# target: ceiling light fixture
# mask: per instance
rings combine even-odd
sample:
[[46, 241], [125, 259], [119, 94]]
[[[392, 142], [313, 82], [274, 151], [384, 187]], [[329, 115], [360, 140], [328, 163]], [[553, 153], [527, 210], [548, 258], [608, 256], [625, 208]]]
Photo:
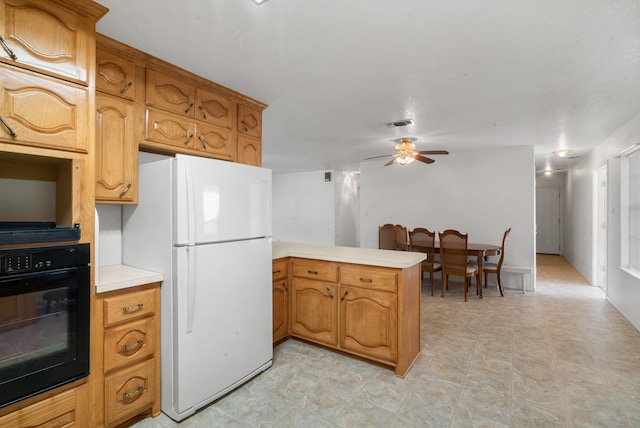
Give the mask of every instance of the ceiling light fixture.
[[258, 5], [259, 5], [266, 2], [268, 0], [252, 0]]
[[408, 165], [414, 162], [416, 157], [418, 153], [415, 149], [415, 145], [412, 139], [403, 139], [395, 145], [395, 148], [398, 152], [398, 154], [394, 161], [397, 164], [403, 166]]
[[569, 155], [570, 151], [569, 149], [560, 149], [553, 152], [555, 155], [560, 157], [565, 158]]

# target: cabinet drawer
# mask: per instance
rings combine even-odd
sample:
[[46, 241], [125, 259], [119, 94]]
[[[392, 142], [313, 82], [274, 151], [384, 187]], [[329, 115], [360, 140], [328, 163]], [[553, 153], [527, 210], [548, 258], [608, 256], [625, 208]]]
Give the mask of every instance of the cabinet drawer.
[[104, 301], [104, 325], [107, 326], [116, 323], [144, 316], [155, 312], [155, 290], [143, 290], [105, 298]]
[[317, 261], [302, 259], [294, 259], [292, 263], [292, 270], [293, 276], [304, 278], [314, 279], [333, 283], [337, 282], [338, 272], [338, 267], [337, 263], [331, 262]]
[[275, 281], [287, 279], [288, 275], [288, 260], [282, 260], [280, 261], [274, 261], [272, 265], [272, 281]]
[[104, 371], [107, 372], [116, 367], [132, 362], [140, 360], [154, 353], [155, 343], [155, 323], [153, 317], [147, 317], [140, 320], [130, 322], [109, 328], [105, 331], [104, 344]]
[[154, 109], [147, 109], [146, 116], [146, 128], [145, 139], [156, 143], [188, 149], [194, 149], [195, 131], [195, 121], [184, 117]]
[[6, 124], [0, 124], [0, 141], [86, 153], [88, 149], [90, 131], [87, 126], [88, 102], [88, 92], [85, 88], [58, 80], [4, 65], [0, 65], [0, 115]]
[[112, 426], [142, 412], [147, 408], [152, 407], [156, 387], [153, 374], [154, 370], [155, 361], [152, 359], [118, 371], [105, 377], [105, 415], [108, 426]]
[[349, 266], [340, 266], [340, 272], [341, 284], [359, 287], [395, 292], [397, 291], [397, 284], [398, 276], [396, 271], [391, 269], [385, 268], [376, 269], [371, 267]]

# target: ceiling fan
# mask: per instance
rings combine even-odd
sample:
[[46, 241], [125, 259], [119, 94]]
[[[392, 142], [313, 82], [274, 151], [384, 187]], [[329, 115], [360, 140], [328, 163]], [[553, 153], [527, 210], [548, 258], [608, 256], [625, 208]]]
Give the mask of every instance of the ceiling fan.
[[429, 150], [415, 151], [415, 144], [416, 138], [405, 138], [407, 137], [393, 140], [396, 144], [395, 149], [398, 153], [366, 158], [363, 160], [367, 160], [393, 156], [391, 160], [384, 165], [387, 166], [395, 163], [402, 166], [411, 164], [417, 160], [418, 161], [428, 164], [435, 162], [435, 160], [422, 155], [448, 155], [450, 152], [443, 150]]

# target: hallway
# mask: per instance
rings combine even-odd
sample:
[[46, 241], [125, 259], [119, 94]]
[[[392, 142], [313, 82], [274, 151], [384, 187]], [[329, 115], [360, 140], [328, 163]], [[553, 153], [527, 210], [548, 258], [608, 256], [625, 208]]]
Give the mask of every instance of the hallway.
[[454, 284], [444, 298], [430, 296], [428, 277], [423, 281], [422, 306], [422, 356], [405, 379], [398, 379], [391, 370], [291, 339], [276, 347], [273, 367], [252, 381], [178, 425], [164, 416], [139, 422], [136, 427], [434, 427], [640, 427], [640, 333], [606, 301], [600, 289], [590, 286], [561, 256], [538, 257], [537, 291], [524, 294], [515, 290], [507, 290], [503, 299], [495, 288], [487, 288], [483, 300], [472, 297], [464, 304], [461, 284]]

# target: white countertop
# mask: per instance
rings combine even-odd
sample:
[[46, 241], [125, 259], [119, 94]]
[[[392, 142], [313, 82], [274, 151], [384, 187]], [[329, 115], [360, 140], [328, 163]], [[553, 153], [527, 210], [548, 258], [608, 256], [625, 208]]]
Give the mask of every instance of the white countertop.
[[368, 265], [397, 268], [407, 268], [417, 264], [426, 259], [426, 253], [374, 249], [366, 248], [347, 247], [307, 244], [280, 242], [273, 242], [272, 249], [272, 258], [294, 257]]
[[163, 275], [159, 273], [144, 270], [125, 265], [112, 265], [110, 266], [104, 266], [99, 268], [98, 281], [95, 285], [97, 293], [117, 290], [151, 283], [163, 281]]

